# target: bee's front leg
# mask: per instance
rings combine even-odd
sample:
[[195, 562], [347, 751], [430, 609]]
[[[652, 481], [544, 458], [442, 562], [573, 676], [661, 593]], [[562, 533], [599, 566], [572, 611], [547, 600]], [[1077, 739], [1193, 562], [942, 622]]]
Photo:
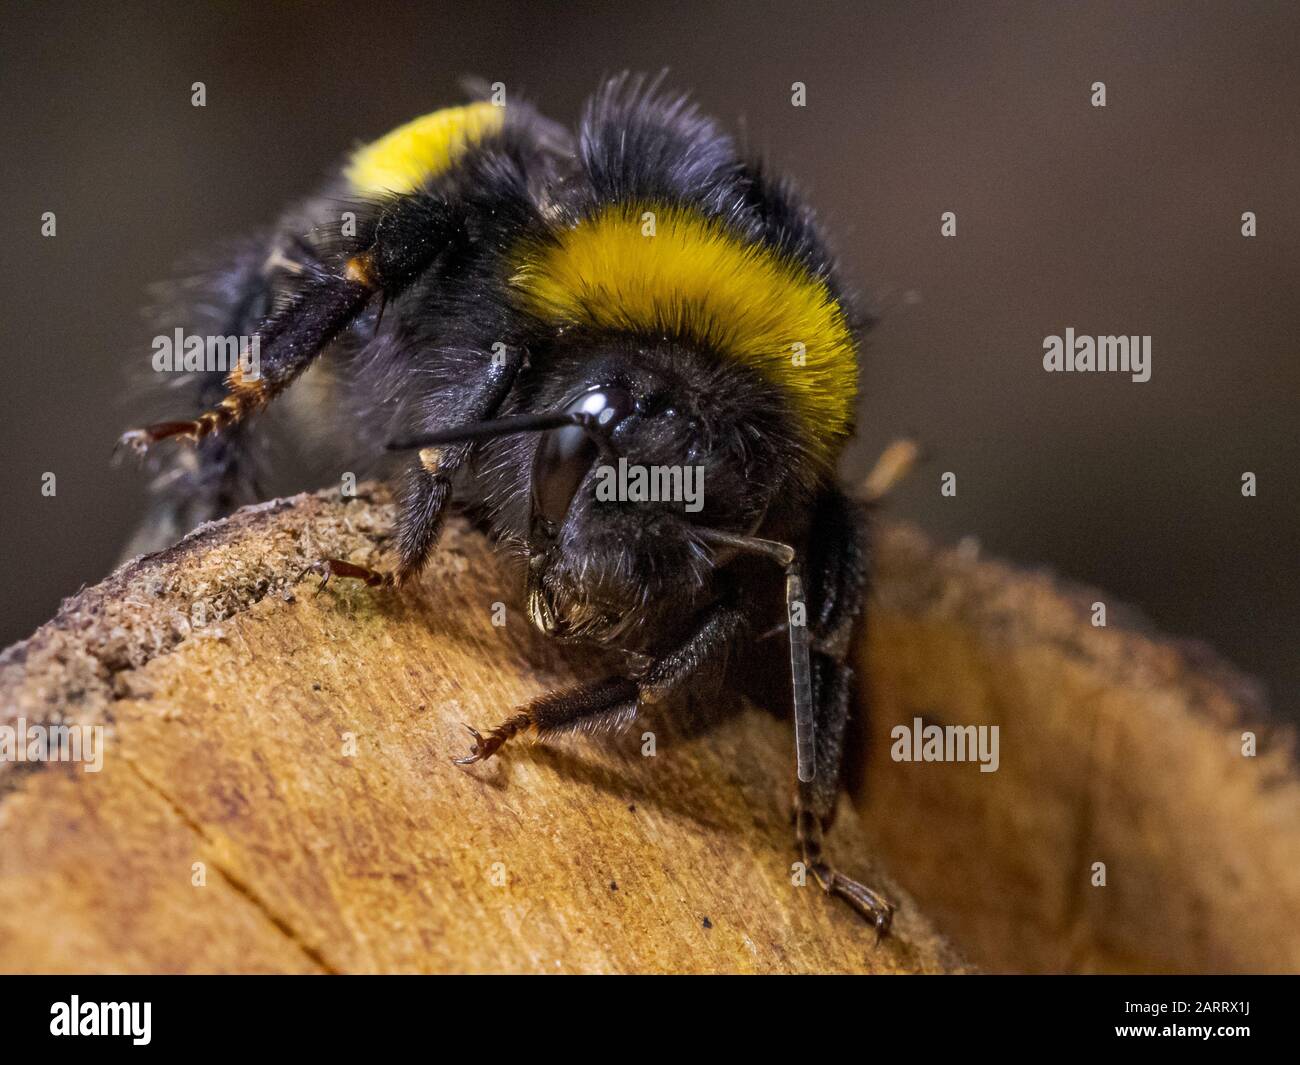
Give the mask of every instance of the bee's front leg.
[[529, 703], [485, 735], [466, 725], [475, 742], [468, 755], [452, 761], [463, 766], [490, 758], [505, 742], [524, 731], [532, 730], [539, 737], [599, 724], [615, 727], [634, 718], [640, 706], [661, 702], [686, 683], [706, 685], [721, 683], [730, 647], [746, 625], [747, 616], [740, 606], [722, 602], [706, 610], [694, 632], [677, 648], [651, 661], [633, 677], [615, 676], [560, 692], [549, 693]]
[[469, 725], [465, 726], [475, 741], [468, 755], [452, 760], [459, 765], [469, 765], [489, 758], [506, 742], [520, 733], [532, 729], [539, 737], [601, 721], [615, 723], [635, 717], [638, 700], [638, 688], [635, 681], [624, 677], [610, 677], [594, 683], [547, 694], [527, 704], [504, 722], [483, 735]]
[[[421, 449], [401, 489], [401, 510], [397, 525], [398, 583], [406, 583], [418, 575], [439, 539], [452, 497], [452, 481], [455, 474], [469, 459], [472, 449], [469, 443]], [[451, 399], [441, 410], [442, 417], [450, 425], [469, 424], [491, 417], [513, 386], [523, 360], [520, 349], [511, 349], [485, 367], [481, 376], [475, 381], [462, 384], [451, 390]], [[431, 429], [446, 426], [428, 425], [417, 429]]]
[[883, 937], [889, 931], [895, 907], [884, 895], [845, 875], [828, 862], [823, 851], [823, 836], [832, 819], [841, 787], [854, 674], [847, 660], [854, 626], [865, 606], [868, 577], [869, 529], [867, 512], [835, 489], [825, 493], [816, 504], [810, 543], [808, 613], [813, 645], [811, 659], [814, 720], [814, 773], [811, 781], [796, 780], [794, 811], [796, 848], [802, 862], [825, 892], [846, 902]]

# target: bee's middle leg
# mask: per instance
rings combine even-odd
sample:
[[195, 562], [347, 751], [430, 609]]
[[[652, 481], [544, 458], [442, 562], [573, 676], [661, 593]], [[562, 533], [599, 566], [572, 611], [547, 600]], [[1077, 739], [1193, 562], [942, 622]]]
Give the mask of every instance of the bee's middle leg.
[[[453, 474], [470, 458], [471, 444], [461, 443], [420, 450], [417, 461], [410, 470], [400, 495], [401, 509], [397, 527], [398, 555], [397, 581], [404, 583], [418, 575], [439, 539], [451, 498]], [[447, 420], [452, 424], [469, 424], [491, 417], [511, 390], [523, 361], [522, 351], [512, 347], [487, 367], [481, 379], [461, 386], [461, 393], [452, 405], [456, 409]]]
[[[377, 587], [405, 583], [418, 575], [439, 539], [451, 500], [452, 476], [469, 459], [471, 444], [463, 443], [420, 450], [399, 492], [400, 507], [396, 530], [398, 563], [394, 574], [343, 560], [329, 558], [320, 560], [307, 569], [322, 575], [320, 590], [324, 589], [332, 576], [360, 579], [368, 586]], [[467, 424], [489, 417], [507, 395], [522, 364], [522, 354], [515, 350], [492, 362], [480, 380], [464, 386], [447, 417], [454, 423]]]

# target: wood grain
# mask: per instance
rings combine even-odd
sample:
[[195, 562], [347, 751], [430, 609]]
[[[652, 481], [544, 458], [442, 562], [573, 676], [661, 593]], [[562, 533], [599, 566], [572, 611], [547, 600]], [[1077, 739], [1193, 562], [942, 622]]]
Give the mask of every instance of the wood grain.
[[[0, 812], [0, 969], [24, 971], [627, 972], [940, 972], [963, 967], [909, 899], [886, 943], [814, 886], [795, 887], [786, 799], [792, 758], [789, 730], [766, 715], [750, 712], [698, 737], [678, 738], [656, 725], [656, 756], [642, 756], [642, 724], [600, 743], [576, 737], [547, 747], [519, 744], [491, 763], [465, 770], [448, 761], [468, 748], [461, 721], [492, 725], [516, 703], [590, 673], [590, 660], [559, 655], [515, 608], [514, 584], [479, 536], [456, 522], [420, 587], [376, 592], [344, 581], [317, 597], [314, 578], [296, 579], [320, 555], [375, 562], [393, 511], [383, 494], [369, 494], [348, 504], [310, 496], [248, 512], [202, 531], [169, 552], [137, 562], [65, 605], [58, 618], [0, 662], [8, 712], [37, 720], [56, 707], [71, 720], [106, 722], [112, 729], [102, 773], [61, 764], [11, 777]], [[871, 861], [860, 820], [848, 810], [834, 843], [857, 875], [889, 883]], [[493, 625], [495, 603], [506, 603], [504, 626]], [[193, 886], [195, 863], [202, 863], [204, 886]]]
[[[870, 706], [864, 776], [830, 838], [831, 853], [848, 872], [890, 890], [904, 902], [892, 937], [880, 946], [845, 908], [792, 883], [788, 814], [792, 745], [788, 725], [751, 710], [698, 735], [677, 735], [668, 721], [640, 721], [624, 734], [511, 747], [490, 764], [462, 770], [448, 760], [467, 748], [461, 722], [491, 726], [515, 703], [599, 670], [599, 662], [541, 640], [518, 609], [518, 577], [460, 522], [417, 588], [376, 591], [341, 582], [319, 597], [303, 568], [325, 555], [382, 563], [394, 508], [384, 490], [364, 485], [357, 499], [309, 494], [245, 510], [69, 599], [51, 623], [0, 657], [0, 723], [62, 721], [106, 726], [104, 771], [0, 764], [0, 970], [27, 972], [952, 972], [977, 964], [1007, 971], [1296, 971], [1300, 961], [1300, 794], [1291, 732], [1276, 723], [1252, 686], [1201, 648], [1162, 639], [1111, 602], [1106, 629], [1089, 623], [1094, 594], [982, 558], [967, 545], [942, 551], [905, 526], [882, 525], [871, 627], [861, 646], [862, 701]], [[900, 763], [890, 758], [890, 729], [920, 716], [928, 722], [999, 725], [1002, 763], [994, 774], [968, 764]], [[1257, 733], [1258, 756], [1241, 757], [1244, 730]], [[1092, 862], [1106, 862], [1107, 886], [1091, 886]], [[642, 755], [644, 732], [655, 732], [655, 757]]]

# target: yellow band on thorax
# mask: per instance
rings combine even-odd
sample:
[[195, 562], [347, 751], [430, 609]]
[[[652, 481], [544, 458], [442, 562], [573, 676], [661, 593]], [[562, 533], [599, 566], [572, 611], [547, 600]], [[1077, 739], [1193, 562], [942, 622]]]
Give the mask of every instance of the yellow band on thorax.
[[857, 346], [842, 308], [825, 283], [800, 264], [765, 245], [743, 241], [722, 223], [680, 206], [623, 204], [609, 207], [544, 241], [527, 241], [517, 249], [510, 282], [525, 309], [549, 323], [645, 333], [697, 343], [746, 364], [785, 391], [800, 418], [815, 453], [828, 460], [851, 428], [857, 388]]

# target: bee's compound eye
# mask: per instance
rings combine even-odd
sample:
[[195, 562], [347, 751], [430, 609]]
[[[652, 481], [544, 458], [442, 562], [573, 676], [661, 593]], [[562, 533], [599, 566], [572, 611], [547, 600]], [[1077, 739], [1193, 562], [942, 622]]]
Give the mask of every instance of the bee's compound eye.
[[598, 449], [585, 430], [575, 426], [548, 431], [543, 435], [535, 456], [532, 477], [533, 510], [536, 514], [555, 528], [561, 524], [577, 490], [598, 455]]
[[566, 409], [573, 413], [584, 413], [592, 416], [595, 426], [605, 434], [610, 433], [620, 420], [634, 411], [634, 400], [628, 392], [619, 387], [602, 387], [585, 392]]
[[533, 512], [554, 527], [561, 525], [579, 487], [599, 455], [599, 449], [591, 436], [592, 430], [607, 437], [621, 419], [634, 411], [634, 401], [629, 393], [618, 387], [601, 387], [585, 392], [565, 408], [568, 413], [581, 413], [590, 416], [589, 427], [569, 426], [548, 431], [543, 435], [535, 456], [532, 475]]

